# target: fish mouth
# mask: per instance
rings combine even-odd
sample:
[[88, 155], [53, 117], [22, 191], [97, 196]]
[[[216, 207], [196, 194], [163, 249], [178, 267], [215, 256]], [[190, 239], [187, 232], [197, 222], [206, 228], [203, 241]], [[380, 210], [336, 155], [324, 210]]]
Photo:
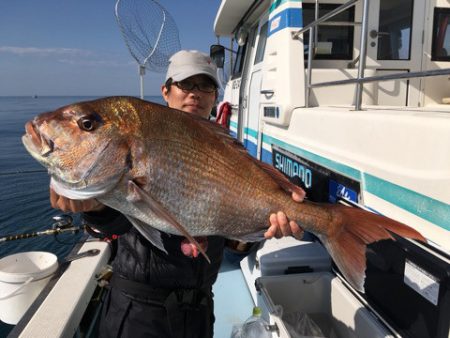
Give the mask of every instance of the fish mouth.
[[34, 122], [31, 121], [26, 123], [25, 127], [26, 133], [24, 136], [24, 142], [26, 146], [31, 146], [33, 152], [38, 153], [43, 157], [48, 157], [50, 153], [54, 152], [54, 142], [48, 137], [39, 132]]

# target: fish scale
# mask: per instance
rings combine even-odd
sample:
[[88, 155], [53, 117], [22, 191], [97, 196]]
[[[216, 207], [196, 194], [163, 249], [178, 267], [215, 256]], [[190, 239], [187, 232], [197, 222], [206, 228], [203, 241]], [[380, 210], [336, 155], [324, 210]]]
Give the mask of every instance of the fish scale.
[[[161, 175], [154, 179], [155, 184], [151, 184], [150, 194], [160, 194], [156, 197], [173, 213], [185, 222], [189, 222], [193, 219], [202, 219], [202, 228], [198, 230], [204, 235], [206, 226], [216, 232], [217, 223], [222, 224], [225, 231], [227, 226], [232, 225], [237, 226], [238, 230], [243, 228], [238, 226], [249, 217], [247, 213], [238, 213], [239, 209], [232, 210], [220, 208], [225, 199], [229, 204], [238, 205], [250, 202], [241, 200], [244, 191], [243, 186], [233, 175], [229, 175], [209, 164], [204, 159], [206, 155], [195, 151], [195, 148], [185, 145], [178, 147], [172, 142], [160, 145], [164, 148], [166, 156], [151, 165], [159, 167]], [[260, 225], [258, 230], [267, 227], [269, 211], [267, 207], [263, 215], [264, 223], [255, 222], [255, 225]], [[176, 194], [181, 194], [180, 199], [196, 200], [195, 204], [178, 205], [179, 203], [176, 199]], [[172, 171], [173, 175], [161, 174], [168, 171]], [[194, 229], [192, 235], [200, 235]], [[220, 214], [215, 210], [221, 210], [225, 211]], [[178, 189], [171, 188], [174, 184]], [[260, 209], [256, 214], [261, 215]], [[213, 191], [213, 186], [218, 191]], [[184, 166], [178, 166], [181, 162]], [[240, 199], [242, 203], [236, 203]], [[154, 151], [150, 148], [149, 153]], [[175, 229], [165, 229], [169, 231]]]

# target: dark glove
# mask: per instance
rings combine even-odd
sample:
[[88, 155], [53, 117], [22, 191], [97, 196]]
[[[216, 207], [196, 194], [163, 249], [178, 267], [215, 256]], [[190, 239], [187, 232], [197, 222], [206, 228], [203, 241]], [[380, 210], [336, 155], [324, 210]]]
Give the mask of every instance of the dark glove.
[[128, 219], [122, 214], [118, 211], [111, 208], [107, 207], [99, 211], [95, 211], [87, 212], [82, 213], [82, 217], [87, 226], [90, 227], [93, 232], [99, 235], [94, 237], [106, 237], [113, 238], [123, 234], [129, 231], [132, 227], [132, 225]]

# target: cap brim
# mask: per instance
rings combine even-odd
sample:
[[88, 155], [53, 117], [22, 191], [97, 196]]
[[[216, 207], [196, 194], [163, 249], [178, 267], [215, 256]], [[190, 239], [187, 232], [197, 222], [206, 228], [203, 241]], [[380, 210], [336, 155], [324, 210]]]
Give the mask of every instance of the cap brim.
[[200, 71], [196, 70], [198, 71], [187, 71], [176, 74], [172, 76], [171, 77], [174, 82], [175, 80], [175, 82], [184, 80], [192, 76], [199, 75], [205, 75], [209, 77], [214, 82], [217, 87], [219, 87], [219, 84], [217, 79], [213, 76], [212, 76], [210, 72], [206, 71]]

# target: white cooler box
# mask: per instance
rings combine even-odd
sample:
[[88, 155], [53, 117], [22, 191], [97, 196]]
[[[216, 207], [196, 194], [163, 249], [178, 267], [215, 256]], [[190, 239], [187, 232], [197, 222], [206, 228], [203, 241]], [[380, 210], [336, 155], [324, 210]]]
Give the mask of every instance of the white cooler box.
[[274, 239], [265, 241], [256, 253], [256, 257], [257, 265], [261, 272], [261, 276], [267, 276], [323, 271], [329, 271], [331, 268], [331, 260], [329, 255], [325, 248], [320, 243], [316, 242], [303, 241], [297, 240], [292, 237], [284, 237], [280, 239]]
[[[269, 276], [257, 278], [256, 285], [258, 290], [257, 303], [262, 309], [264, 318], [274, 325], [272, 334], [274, 338], [301, 337], [312, 337], [310, 336], [290, 334], [286, 323], [293, 318], [293, 312], [297, 315], [306, 314], [308, 319], [312, 320], [320, 329], [324, 337], [335, 338], [352, 338], [356, 337], [365, 338], [375, 338], [393, 337], [392, 333], [351, 293], [338, 277], [328, 272], [311, 273], [277, 276]], [[300, 317], [295, 317], [297, 325]]]
[[283, 275], [296, 273], [300, 273], [324, 271], [331, 271], [331, 260], [329, 254], [322, 245], [317, 242], [302, 241], [294, 239], [293, 237], [284, 237], [280, 239], [273, 239], [262, 242], [259, 248], [244, 258], [240, 263], [242, 272], [254, 301], [256, 304], [256, 289], [254, 288], [255, 280], [259, 277], [264, 276]]

